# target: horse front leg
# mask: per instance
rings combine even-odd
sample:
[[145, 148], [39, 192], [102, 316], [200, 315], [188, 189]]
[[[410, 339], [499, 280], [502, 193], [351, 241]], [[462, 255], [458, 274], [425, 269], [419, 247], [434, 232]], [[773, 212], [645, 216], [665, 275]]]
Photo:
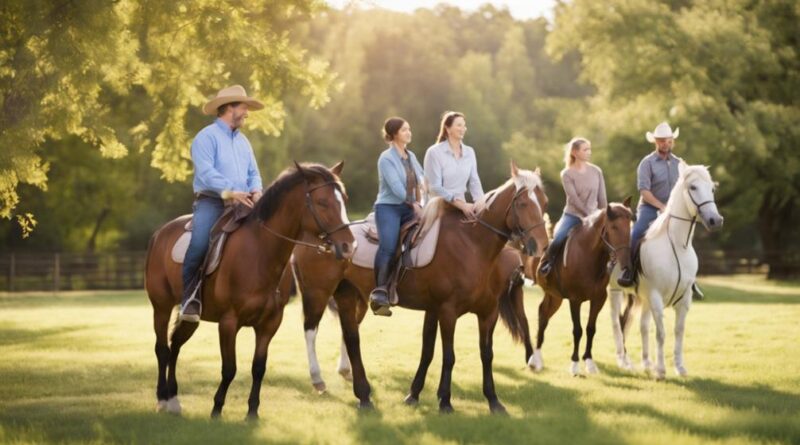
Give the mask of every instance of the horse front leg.
[[302, 302], [304, 319], [304, 334], [309, 367], [309, 372], [312, 384], [315, 390], [320, 394], [326, 392], [326, 386], [321, 374], [321, 369], [318, 360], [316, 350], [316, 340], [318, 332], [319, 323], [324, 312], [329, 296], [315, 289], [304, 289]]
[[610, 301], [610, 312], [613, 332], [616, 349], [616, 357], [618, 368], [630, 370], [630, 361], [628, 360], [625, 348], [624, 327], [622, 324], [622, 305], [625, 295], [622, 289], [610, 288], [608, 292]]
[[373, 405], [370, 399], [371, 388], [367, 379], [361, 355], [360, 346], [358, 303], [360, 295], [357, 289], [351, 285], [339, 287], [334, 295], [339, 311], [339, 318], [343, 337], [352, 368], [354, 394], [359, 400], [359, 408], [366, 409], [372, 409]]
[[650, 352], [649, 333], [650, 321], [652, 317], [651, 310], [648, 303], [648, 307], [643, 309], [640, 316], [640, 331], [642, 343], [642, 367], [645, 372], [649, 373], [652, 369], [652, 363], [650, 359]]
[[269, 345], [277, 330], [281, 323], [283, 314], [283, 307], [274, 312], [263, 322], [259, 326], [254, 327], [255, 337], [255, 350], [251, 369], [253, 382], [248, 400], [248, 407], [247, 420], [258, 420], [258, 411], [260, 404], [260, 392], [266, 369]]
[[424, 385], [428, 369], [433, 357], [436, 340], [436, 333], [438, 325], [437, 314], [433, 311], [426, 311], [424, 321], [422, 335], [422, 348], [419, 366], [411, 385], [409, 393], [405, 399], [406, 405], [415, 405], [419, 402], [419, 397]]
[[168, 343], [168, 328], [171, 309], [161, 310], [154, 307], [154, 329], [156, 336], [155, 351], [158, 367], [158, 372], [156, 393], [157, 397], [157, 412], [167, 411], [168, 404], [167, 371], [170, 356], [170, 349]]
[[682, 300], [676, 308], [676, 315], [674, 331], [675, 338], [674, 353], [674, 364], [676, 372], [679, 376], [684, 377], [688, 375], [688, 372], [684, 364], [683, 355], [683, 344], [686, 318], [690, 307], [692, 293], [691, 286], [684, 295]]
[[590, 313], [588, 318], [586, 331], [587, 339], [585, 353], [583, 357], [586, 372], [590, 374], [597, 374], [599, 371], [593, 360], [592, 355], [593, 338], [594, 338], [596, 331], [596, 321], [600, 311], [604, 305], [606, 299], [606, 295], [604, 292], [595, 296], [590, 302]]
[[181, 347], [189, 340], [199, 325], [198, 323], [179, 321], [172, 334], [169, 349], [169, 358], [167, 382], [167, 402], [166, 411], [175, 414], [181, 414], [182, 409], [178, 397], [178, 385], [176, 375], [176, 366]]
[[224, 316], [219, 320], [218, 327], [221, 356], [222, 360], [221, 381], [214, 397], [214, 405], [211, 414], [212, 419], [220, 416], [224, 405], [227, 392], [230, 384], [234, 378], [236, 373], [236, 336], [239, 330], [238, 321], [235, 316]]
[[664, 312], [663, 301], [661, 295], [655, 291], [651, 291], [650, 298], [650, 307], [656, 329], [656, 357], [655, 376], [657, 380], [664, 380], [666, 371], [664, 355], [664, 345], [666, 333], [664, 326]]
[[454, 335], [457, 316], [451, 309], [440, 310], [438, 319], [440, 328], [440, 334], [442, 338], [442, 369], [439, 386], [437, 393], [439, 400], [440, 413], [450, 413], [454, 411], [451, 402], [451, 393], [452, 371], [455, 363], [454, 342]]
[[493, 333], [496, 325], [498, 314], [497, 309], [493, 313], [487, 316], [478, 316], [479, 330], [479, 338], [480, 354], [482, 363], [483, 379], [483, 393], [489, 403], [490, 411], [497, 414], [506, 414], [507, 412], [505, 408], [498, 398], [496, 392], [493, 377], [492, 365], [493, 359]]
[[559, 308], [563, 299], [552, 294], [546, 293], [542, 301], [539, 306], [538, 311], [537, 345], [531, 357], [528, 362], [528, 366], [537, 372], [543, 370], [543, 359], [541, 350], [545, 336], [545, 331], [551, 317]]
[[582, 336], [582, 328], [580, 320], [580, 310], [581, 302], [576, 300], [570, 300], [570, 310], [573, 327], [573, 353], [571, 357], [571, 364], [570, 371], [573, 376], [577, 376], [579, 373], [579, 353], [578, 355], [580, 341]]

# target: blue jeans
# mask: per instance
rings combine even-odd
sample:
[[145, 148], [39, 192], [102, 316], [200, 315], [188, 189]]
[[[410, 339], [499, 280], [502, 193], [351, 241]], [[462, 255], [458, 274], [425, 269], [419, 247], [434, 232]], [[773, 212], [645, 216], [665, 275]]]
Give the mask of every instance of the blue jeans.
[[193, 205], [192, 234], [191, 240], [186, 253], [182, 270], [182, 277], [185, 293], [198, 273], [209, 246], [210, 231], [223, 212], [224, 208], [224, 203], [220, 198], [202, 197], [195, 201]]
[[374, 268], [376, 272], [384, 268], [388, 268], [392, 262], [399, 240], [400, 227], [413, 218], [414, 214], [413, 208], [404, 203], [402, 204], [375, 204], [375, 218], [379, 239], [379, 247], [374, 262]]
[[658, 217], [658, 209], [648, 204], [641, 204], [637, 210], [637, 219], [632, 229], [631, 236], [631, 252], [635, 252], [639, 243], [652, 223]]
[[582, 219], [574, 215], [567, 213], [563, 213], [561, 218], [557, 224], [556, 231], [554, 235], [553, 242], [551, 242], [555, 245], [559, 245], [567, 239], [570, 229], [577, 225], [582, 224]]

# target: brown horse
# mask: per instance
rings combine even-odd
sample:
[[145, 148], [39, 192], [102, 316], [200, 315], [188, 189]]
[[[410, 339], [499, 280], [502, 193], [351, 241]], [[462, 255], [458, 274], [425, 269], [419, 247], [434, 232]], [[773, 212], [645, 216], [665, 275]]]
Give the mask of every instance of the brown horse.
[[[456, 320], [465, 313], [472, 312], [478, 316], [485, 395], [492, 411], [505, 411], [495, 392], [491, 367], [493, 357], [492, 338], [498, 315], [502, 315], [516, 338], [523, 338], [527, 326], [520, 292], [508, 292], [510, 270], [497, 265], [506, 242], [511, 238], [521, 238], [530, 249], [536, 246], [540, 255], [548, 243], [543, 216], [541, 179], [537, 173], [518, 169], [512, 165], [512, 180], [486, 195], [476, 223], [462, 224], [463, 213], [439, 199], [433, 199], [425, 209], [426, 219], [432, 216], [442, 218], [436, 255], [428, 266], [409, 270], [397, 286], [401, 307], [425, 311], [422, 359], [406, 403], [417, 403], [433, 353], [437, 327], [441, 330], [443, 346], [443, 370], [438, 391], [440, 411], [452, 412], [450, 386], [452, 369], [455, 362], [453, 343]], [[303, 296], [306, 315], [306, 336], [314, 332], [331, 293], [338, 306], [346, 349], [351, 363], [354, 392], [361, 406], [371, 406], [369, 386], [360, 354], [358, 325], [366, 312], [367, 297], [375, 285], [373, 270], [350, 264], [335, 271], [329, 258], [306, 251], [295, 250], [295, 270]], [[516, 262], [502, 262], [517, 269], [521, 264], [517, 252], [510, 251]], [[312, 380], [316, 373], [312, 362]], [[513, 295], [518, 301], [510, 301]]]
[[630, 267], [631, 262], [630, 249], [630, 224], [633, 216], [629, 196], [622, 204], [614, 203], [584, 219], [583, 224], [573, 229], [565, 246], [564, 255], [555, 260], [553, 270], [545, 277], [537, 270], [536, 281], [544, 291], [544, 298], [539, 307], [539, 318], [537, 338], [537, 345], [530, 363], [536, 372], [543, 368], [541, 349], [544, 339], [544, 333], [550, 319], [560, 306], [564, 298], [569, 299], [573, 330], [574, 345], [571, 370], [573, 376], [579, 373], [578, 359], [578, 350], [582, 332], [580, 317], [580, 306], [585, 301], [590, 301], [590, 313], [586, 328], [587, 340], [585, 352], [583, 356], [587, 372], [596, 373], [597, 369], [592, 359], [592, 344], [596, 329], [596, 319], [606, 300], [606, 287], [609, 280], [610, 271], [608, 264], [610, 260], [619, 262], [622, 267]]
[[[346, 195], [338, 177], [342, 167], [340, 163], [331, 169], [315, 164], [295, 164], [296, 168], [286, 170], [267, 188], [251, 214], [238, 230], [230, 235], [225, 247], [225, 253], [216, 271], [204, 280], [202, 320], [218, 322], [222, 365], [222, 379], [215, 396], [212, 416], [220, 416], [228, 388], [236, 373], [235, 345], [237, 333], [242, 326], [253, 326], [257, 338], [252, 366], [253, 381], [248, 404], [248, 418], [257, 418], [260, 388], [266, 368], [267, 351], [270, 341], [280, 324], [288, 295], [275, 292], [297, 238], [303, 234], [312, 234], [324, 243], [321, 247], [332, 247], [338, 258], [350, 258], [354, 250], [354, 239], [347, 224], [344, 200]], [[157, 394], [159, 409], [180, 413], [180, 406], [177, 397], [176, 363], [181, 346], [192, 336], [199, 323], [177, 322], [168, 344], [168, 326], [171, 312], [180, 301], [182, 293], [181, 265], [171, 259], [171, 250], [190, 216], [182, 216], [161, 227], [151, 238], [146, 265], [146, 289], [154, 311], [155, 351], [158, 362]]]

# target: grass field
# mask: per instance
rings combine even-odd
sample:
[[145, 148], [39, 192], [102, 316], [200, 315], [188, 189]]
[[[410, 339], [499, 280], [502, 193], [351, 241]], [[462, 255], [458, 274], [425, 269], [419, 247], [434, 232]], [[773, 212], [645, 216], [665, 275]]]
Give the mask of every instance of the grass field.
[[[222, 420], [208, 419], [220, 372], [216, 325], [204, 323], [182, 351], [178, 373], [184, 417], [155, 413], [155, 361], [150, 306], [143, 292], [54, 295], [0, 295], [0, 443], [354, 443], [610, 443], [650, 444], [703, 443], [800, 443], [800, 284], [770, 283], [749, 276], [701, 279], [708, 299], [694, 305], [688, 316], [685, 357], [691, 377], [680, 379], [671, 370], [673, 311], [667, 311], [668, 381], [656, 382], [639, 373], [627, 373], [616, 370], [608, 307], [602, 310], [594, 352], [602, 374], [578, 379], [567, 374], [572, 339], [568, 307], [564, 305], [550, 324], [544, 349], [545, 371], [536, 375], [525, 369], [522, 346], [513, 344], [507, 331], [499, 324], [495, 334], [495, 377], [499, 396], [509, 410], [509, 417], [491, 416], [482, 394], [476, 320], [472, 315], [460, 319], [457, 331], [453, 393], [454, 415], [439, 415], [435, 394], [440, 371], [440, 343], [418, 408], [402, 405], [419, 357], [422, 313], [400, 309], [389, 320], [368, 316], [362, 326], [362, 348], [377, 410], [359, 413], [350, 385], [335, 372], [339, 348], [339, 322], [326, 313], [321, 326], [317, 350], [329, 390], [326, 395], [318, 396], [309, 383], [299, 300], [288, 305], [282, 325], [271, 345], [266, 382], [262, 392], [261, 421], [245, 422], [253, 342], [252, 331], [243, 330], [238, 337], [238, 375], [230, 389]], [[526, 290], [526, 311], [534, 330], [539, 291]], [[640, 347], [636, 328], [629, 349], [638, 362]]]

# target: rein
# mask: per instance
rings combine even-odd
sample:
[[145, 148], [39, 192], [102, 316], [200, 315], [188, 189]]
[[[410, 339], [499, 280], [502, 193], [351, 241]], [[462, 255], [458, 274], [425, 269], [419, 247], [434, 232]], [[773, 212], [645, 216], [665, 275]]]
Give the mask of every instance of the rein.
[[519, 217], [514, 204], [516, 200], [527, 189], [523, 189], [517, 192], [516, 192], [511, 202], [505, 212], [504, 216], [507, 216], [513, 207], [513, 212], [512, 214], [516, 228], [509, 232], [507, 232], [492, 225], [479, 217], [476, 217], [476, 221], [484, 227], [495, 233], [508, 241], [515, 239], [522, 239], [527, 233], [536, 228], [545, 224], [544, 220], [527, 228], [520, 227], [519, 222]]
[[[692, 203], [695, 207], [695, 213], [691, 219], [675, 215], [671, 213], [669, 215], [670, 218], [674, 218], [678, 220], [691, 223], [683, 249], [687, 249], [695, 229], [697, 221], [697, 215], [701, 207], [715, 202], [712, 200], [708, 200], [698, 204], [691, 193], [687, 190], [687, 194]], [[680, 301], [685, 293], [685, 290], [681, 293], [679, 298], [673, 302], [678, 294], [678, 290], [682, 277], [682, 271], [680, 263], [674, 243], [667, 229], [667, 236], [670, 242], [670, 246], [678, 268], [678, 279], [675, 288], [667, 306], [672, 306]]]

